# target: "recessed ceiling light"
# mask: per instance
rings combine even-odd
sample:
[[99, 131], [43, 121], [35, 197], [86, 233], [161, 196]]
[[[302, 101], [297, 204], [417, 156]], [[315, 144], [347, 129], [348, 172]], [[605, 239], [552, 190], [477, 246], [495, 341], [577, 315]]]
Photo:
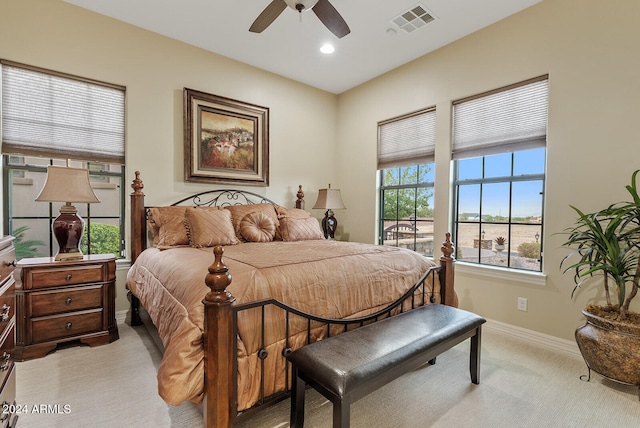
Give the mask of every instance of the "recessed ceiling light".
[[334, 46], [328, 43], [326, 44], [324, 44], [320, 49], [321, 52], [326, 54], [330, 54], [334, 52], [335, 50]]

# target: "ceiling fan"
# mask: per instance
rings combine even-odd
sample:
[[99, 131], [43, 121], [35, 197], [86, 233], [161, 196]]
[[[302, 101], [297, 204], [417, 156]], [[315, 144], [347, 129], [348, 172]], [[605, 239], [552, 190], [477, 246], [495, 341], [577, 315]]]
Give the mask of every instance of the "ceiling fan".
[[340, 39], [350, 33], [350, 29], [342, 17], [339, 13], [328, 0], [273, 0], [262, 12], [256, 19], [249, 29], [249, 32], [260, 33], [266, 29], [284, 10], [288, 6], [300, 13], [307, 10], [311, 9], [324, 25], [335, 35]]

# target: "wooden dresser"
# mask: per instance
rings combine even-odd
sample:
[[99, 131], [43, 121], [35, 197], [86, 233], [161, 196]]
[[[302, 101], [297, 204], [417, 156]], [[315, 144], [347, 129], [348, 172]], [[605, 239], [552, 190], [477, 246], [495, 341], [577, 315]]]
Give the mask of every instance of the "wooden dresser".
[[0, 426], [4, 428], [9, 427], [14, 427], [17, 421], [15, 401], [16, 389], [14, 354], [15, 332], [15, 283], [13, 273], [16, 262], [13, 242], [14, 238], [10, 236], [0, 237], [0, 386]]
[[19, 361], [42, 357], [56, 348], [59, 343], [77, 340], [91, 346], [107, 344], [119, 339], [115, 315], [115, 258], [111, 255], [85, 255], [82, 260], [55, 261], [54, 258], [26, 258], [19, 261], [16, 266], [16, 338], [15, 359]]

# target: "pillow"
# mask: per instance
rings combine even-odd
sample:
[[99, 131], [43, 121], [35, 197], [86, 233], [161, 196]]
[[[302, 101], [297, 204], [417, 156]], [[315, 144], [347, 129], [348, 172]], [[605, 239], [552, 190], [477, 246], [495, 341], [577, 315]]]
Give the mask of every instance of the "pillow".
[[277, 228], [278, 224], [279, 224], [276, 212], [273, 204], [265, 203], [258, 203], [260, 204], [232, 205], [226, 206], [223, 208], [231, 213], [231, 219], [236, 236], [241, 242], [245, 242], [246, 240], [242, 235], [240, 231], [240, 224], [243, 218], [248, 214], [256, 212], [262, 213], [273, 220]]
[[263, 213], [259, 212], [253, 212], [245, 216], [240, 223], [240, 230], [241, 234], [247, 241], [254, 242], [269, 242], [273, 240], [276, 230], [276, 226], [272, 218], [269, 217]]
[[231, 215], [229, 211], [216, 207], [187, 207], [185, 214], [185, 225], [190, 245], [197, 248], [206, 247], [212, 247], [218, 245], [234, 245], [239, 243], [236, 237], [231, 220]]
[[[275, 205], [275, 209], [279, 220], [281, 217], [302, 218], [307, 218], [312, 217], [310, 213], [304, 210], [296, 208], [288, 208], [277, 205]], [[280, 227], [276, 227], [276, 233], [274, 239], [277, 240], [283, 240], [281, 231]]]
[[166, 206], [164, 207], [158, 207], [150, 208], [148, 212], [148, 229], [151, 233], [153, 237], [153, 245], [158, 247], [165, 246], [172, 246], [189, 245], [189, 241], [184, 223], [186, 206]]
[[316, 240], [325, 239], [317, 219], [313, 217], [304, 218], [286, 217], [282, 217], [280, 220], [280, 229], [283, 241], [291, 241]]

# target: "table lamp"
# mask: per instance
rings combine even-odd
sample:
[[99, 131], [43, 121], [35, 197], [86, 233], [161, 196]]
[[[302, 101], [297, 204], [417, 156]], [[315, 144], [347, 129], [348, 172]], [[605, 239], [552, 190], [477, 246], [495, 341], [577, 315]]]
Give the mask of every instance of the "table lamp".
[[320, 189], [317, 200], [312, 208], [315, 209], [326, 209], [325, 215], [322, 221], [322, 226], [325, 238], [328, 239], [335, 239], [334, 235], [337, 227], [337, 221], [332, 210], [335, 209], [346, 209], [342, 201], [340, 191], [339, 189], [331, 189], [329, 184], [327, 189]]
[[60, 215], [52, 222], [52, 230], [59, 246], [59, 251], [54, 260], [71, 260], [84, 258], [78, 246], [83, 235], [84, 220], [77, 215], [77, 208], [70, 203], [100, 203], [90, 184], [89, 171], [85, 169], [56, 166], [48, 166], [45, 185], [35, 200], [41, 202], [64, 202], [60, 209]]

